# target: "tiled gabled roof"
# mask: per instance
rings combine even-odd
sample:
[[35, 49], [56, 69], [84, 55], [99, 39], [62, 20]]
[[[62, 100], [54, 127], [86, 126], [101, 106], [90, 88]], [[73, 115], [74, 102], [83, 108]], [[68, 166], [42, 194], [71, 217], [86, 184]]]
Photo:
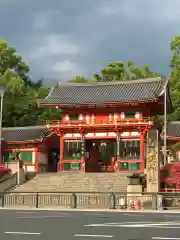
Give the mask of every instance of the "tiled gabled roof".
[[41, 125], [43, 126], [37, 126], [19, 127], [15, 127], [3, 128], [2, 133], [2, 134], [4, 141], [11, 142], [19, 142], [36, 140], [40, 140], [46, 137], [51, 134], [51, 131], [50, 133], [45, 125]]
[[[174, 139], [175, 140], [179, 138], [180, 140], [180, 121], [169, 121], [167, 124], [167, 134], [166, 132], [167, 139], [172, 139], [172, 140]], [[164, 134], [164, 129], [161, 135], [162, 139], [164, 135]]]
[[117, 103], [125, 102], [148, 101], [154, 100], [163, 95], [167, 85], [167, 78], [152, 78], [154, 79], [149, 79], [133, 80], [117, 82], [100, 83], [90, 84], [72, 84], [62, 85], [60, 84], [52, 89], [49, 94], [45, 99], [39, 101], [39, 106], [53, 105], [64, 106], [69, 105], [94, 104]]

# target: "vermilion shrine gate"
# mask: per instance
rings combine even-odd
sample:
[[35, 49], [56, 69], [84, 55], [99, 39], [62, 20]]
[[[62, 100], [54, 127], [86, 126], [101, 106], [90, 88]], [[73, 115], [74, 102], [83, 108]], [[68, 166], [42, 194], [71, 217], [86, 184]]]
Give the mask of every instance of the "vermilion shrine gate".
[[104, 171], [127, 172], [142, 172], [146, 169], [147, 173], [147, 177], [152, 184], [157, 185], [158, 180], [159, 142], [159, 133], [154, 123], [154, 116], [164, 113], [164, 92], [167, 91], [167, 107], [170, 112], [172, 107], [169, 91], [169, 86], [167, 78], [156, 78], [152, 79], [135, 80], [118, 82], [111, 82], [91, 84], [61, 84], [52, 88], [48, 95], [45, 99], [39, 101], [39, 107], [54, 107], [62, 111], [62, 120], [47, 121], [47, 126], [50, 131], [56, 133], [60, 138], [60, 148], [59, 171], [72, 171], [95, 172]]

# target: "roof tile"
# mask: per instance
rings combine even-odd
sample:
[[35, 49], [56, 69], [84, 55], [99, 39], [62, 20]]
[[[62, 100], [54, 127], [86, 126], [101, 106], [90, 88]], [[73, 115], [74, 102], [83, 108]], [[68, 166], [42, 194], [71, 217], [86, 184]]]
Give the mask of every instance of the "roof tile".
[[84, 104], [98, 104], [120, 102], [125, 102], [144, 101], [153, 100], [158, 97], [162, 95], [167, 79], [165, 78], [155, 78], [153, 79], [132, 80], [126, 81], [116, 82], [91, 84], [79, 84], [73, 85], [75, 84], [62, 85], [60, 84], [52, 89], [49, 94], [45, 99], [39, 101], [39, 106], [49, 104], [56, 105], [66, 105], [71, 104], [75, 105]]
[[3, 128], [2, 132], [3, 138], [6, 141], [12, 142], [19, 141], [27, 141], [36, 140], [40, 140], [45, 137], [51, 134], [48, 130], [46, 126], [44, 125], [42, 126], [37, 126], [15, 127]]
[[[166, 132], [167, 138], [169, 137], [170, 138], [180, 138], [180, 121], [171, 121], [167, 123], [167, 134]], [[162, 135], [163, 137], [163, 134]]]

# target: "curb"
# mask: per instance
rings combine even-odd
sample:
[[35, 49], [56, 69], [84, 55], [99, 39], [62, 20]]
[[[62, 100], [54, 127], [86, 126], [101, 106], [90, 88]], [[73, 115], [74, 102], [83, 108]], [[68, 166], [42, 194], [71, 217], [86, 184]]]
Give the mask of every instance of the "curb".
[[180, 214], [180, 211], [170, 210], [130, 210], [112, 209], [78, 209], [73, 209], [63, 208], [65, 209], [57, 208], [39, 208], [21, 207], [3, 207], [5, 208], [0, 207], [0, 210], [21, 210], [38, 211], [58, 211], [79, 212], [98, 212], [115, 213], [156, 213], [165, 214], [169, 213], [174, 214]]

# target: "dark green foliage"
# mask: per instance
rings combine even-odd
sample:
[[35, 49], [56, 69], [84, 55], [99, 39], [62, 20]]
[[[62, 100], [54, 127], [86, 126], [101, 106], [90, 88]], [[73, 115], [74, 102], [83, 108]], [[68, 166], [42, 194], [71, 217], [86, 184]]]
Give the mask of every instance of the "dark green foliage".
[[171, 68], [170, 76], [171, 80], [172, 90], [172, 97], [174, 110], [173, 114], [169, 116], [169, 119], [172, 120], [180, 120], [180, 36], [175, 36], [177, 37], [174, 37], [170, 45], [171, 53], [171, 59], [169, 64]]
[[[5, 84], [7, 87], [4, 98], [3, 111], [3, 126], [9, 127], [12, 126], [21, 126], [43, 124], [49, 119], [61, 119], [61, 111], [58, 109], [49, 108], [47, 109], [37, 107], [37, 99], [46, 97], [48, 93], [49, 89], [43, 85], [43, 80], [33, 81], [30, 78], [28, 74], [29, 70], [28, 66], [16, 52], [16, 49], [8, 45], [5, 40], [0, 40], [0, 84]], [[142, 79], [160, 76], [158, 73], [151, 71], [147, 65], [139, 66], [135, 66], [132, 61], [128, 61], [126, 64], [120, 61], [109, 63], [107, 67], [102, 69], [99, 73], [95, 73], [92, 79], [88, 79], [83, 76], [78, 76], [72, 79], [70, 82], [75, 83], [89, 83], [109, 81], [120, 81], [136, 79]], [[174, 111], [168, 118], [172, 120], [180, 120], [180, 36], [176, 36], [171, 42], [170, 47], [172, 55], [170, 63], [171, 71], [170, 73], [172, 89], [172, 95]]]
[[59, 114], [59, 110], [55, 109], [39, 109], [37, 105], [37, 99], [46, 97], [49, 91], [49, 89], [43, 85], [42, 79], [37, 81], [32, 81], [28, 75], [29, 68], [24, 61], [23, 63], [21, 56], [17, 55], [15, 50], [12, 46], [8, 46], [4, 40], [0, 40], [0, 84], [6, 85], [7, 87], [4, 98], [3, 111], [3, 126], [8, 127], [34, 125], [40, 124], [44, 124], [46, 119], [50, 119], [55, 116], [58, 111]]

